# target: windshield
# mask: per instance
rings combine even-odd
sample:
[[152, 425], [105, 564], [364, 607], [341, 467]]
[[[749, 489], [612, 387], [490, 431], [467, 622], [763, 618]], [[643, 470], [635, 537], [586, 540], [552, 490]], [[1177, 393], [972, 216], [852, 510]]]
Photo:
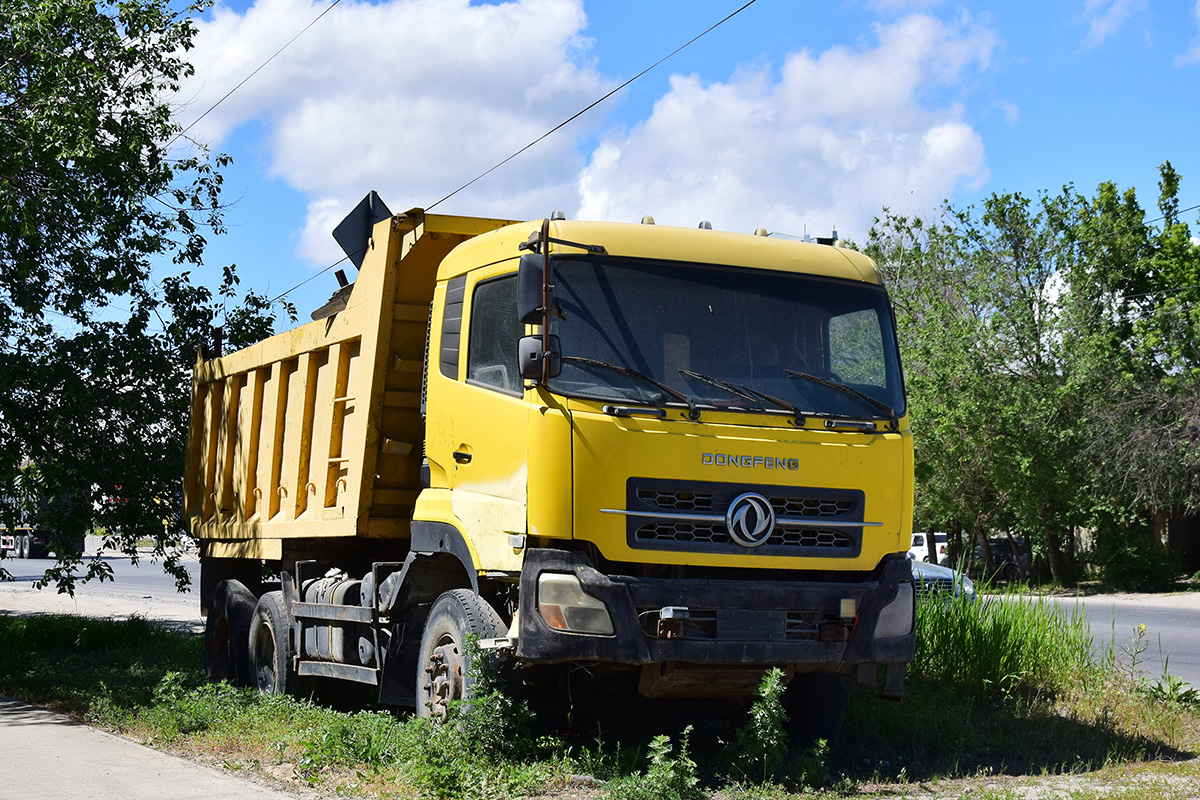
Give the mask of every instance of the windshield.
[[664, 386], [688, 396], [697, 406], [729, 409], [798, 411], [807, 414], [860, 418], [885, 418], [889, 415], [865, 398], [840, 389], [846, 385], [902, 414], [905, 405], [887, 295], [881, 288], [858, 282], [748, 269], [600, 258], [555, 260], [557, 297], [565, 319], [553, 319], [551, 330], [560, 337], [563, 356], [562, 373], [548, 383], [550, 389], [562, 394], [659, 405], [680, 403]]

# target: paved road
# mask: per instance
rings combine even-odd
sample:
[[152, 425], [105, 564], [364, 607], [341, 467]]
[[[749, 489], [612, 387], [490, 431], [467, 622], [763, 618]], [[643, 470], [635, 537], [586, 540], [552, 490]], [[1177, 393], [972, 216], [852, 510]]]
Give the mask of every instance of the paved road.
[[74, 800], [292, 800], [310, 793], [298, 791], [286, 793], [271, 790], [245, 779], [151, 749], [13, 700], [0, 697], [0, 800], [28, 800], [32, 798], [70, 798]]
[[1145, 650], [1138, 658], [1137, 670], [1152, 681], [1162, 675], [1165, 665], [1168, 672], [1200, 689], [1200, 593], [1186, 593], [1134, 595], [1100, 595], [1076, 598], [1053, 598], [1056, 602], [1069, 609], [1082, 608], [1088, 617], [1092, 633], [1099, 648], [1110, 648], [1125, 665], [1129, 664], [1135, 630], [1141, 624], [1146, 625]]
[[[135, 614], [193, 631], [203, 631], [203, 620], [199, 614], [199, 602], [195, 592], [199, 579], [199, 564], [194, 556], [184, 557], [184, 565], [192, 579], [192, 591], [179, 593], [172, 578], [162, 571], [161, 566], [144, 557], [135, 565], [129, 557], [105, 555], [102, 559], [113, 569], [114, 581], [80, 583], [75, 586], [75, 597], [57, 593], [53, 587], [39, 590], [33, 586], [43, 576], [45, 569], [54, 562], [50, 559], [23, 560], [6, 558], [0, 564], [13, 575], [14, 581], [0, 583], [0, 613], [74, 613], [88, 616], [126, 618]], [[88, 553], [92, 553], [98, 541], [89, 536]]]

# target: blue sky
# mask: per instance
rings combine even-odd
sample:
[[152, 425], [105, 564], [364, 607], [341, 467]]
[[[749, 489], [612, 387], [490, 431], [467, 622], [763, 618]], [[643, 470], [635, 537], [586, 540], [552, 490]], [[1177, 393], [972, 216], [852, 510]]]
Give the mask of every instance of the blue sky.
[[[537, 219], [558, 208], [573, 216], [631, 221], [652, 213], [660, 224], [695, 225], [702, 218], [723, 229], [823, 233], [832, 228], [860, 242], [882, 207], [932, 214], [944, 199], [963, 207], [993, 192], [1055, 190], [1068, 182], [1089, 193], [1102, 180], [1137, 189], [1143, 207], [1154, 208], [1158, 166], [1168, 158], [1183, 175], [1182, 207], [1200, 204], [1200, 149], [1196, 132], [1200, 89], [1200, 0], [1065, 0], [973, 2], [761, 0], [570, 126], [436, 209], [443, 213]], [[226, 181], [229, 233], [211, 242], [208, 258], [214, 276], [222, 264], [237, 262], [245, 285], [276, 296], [339, 258], [330, 229], [369, 189], [377, 189], [394, 212], [429, 205], [742, 5], [740, 0], [525, 0], [487, 4], [455, 0], [343, 1], [193, 130], [195, 136], [235, 159]], [[204, 14], [192, 60], [198, 72], [181, 93], [179, 119], [186, 125], [323, 10], [330, 0], [258, 0], [219, 4]], [[336, 286], [329, 272], [290, 294], [304, 320]]]

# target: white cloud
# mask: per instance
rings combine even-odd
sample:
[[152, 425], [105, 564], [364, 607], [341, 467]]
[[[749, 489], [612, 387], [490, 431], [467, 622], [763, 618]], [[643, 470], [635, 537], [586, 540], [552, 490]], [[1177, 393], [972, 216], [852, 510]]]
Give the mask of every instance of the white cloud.
[[[1199, 29], [1197, 34], [1193, 39], [1188, 51], [1177, 56], [1174, 61], [1175, 67], [1180, 67], [1188, 65], [1200, 63], [1200, 31]], [[1196, 0], [1192, 13], [1197, 28], [1200, 29], [1200, 7], [1200, 0]]]
[[1145, 7], [1145, 0], [1085, 0], [1084, 15], [1089, 24], [1089, 29], [1081, 46], [1087, 48], [1097, 47], [1111, 35], [1119, 31], [1126, 21], [1136, 12], [1142, 11]]
[[946, 0], [867, 0], [866, 7], [871, 10], [884, 14], [896, 14], [928, 9], [939, 6], [944, 5]]
[[[716, 84], [677, 74], [649, 117], [623, 131], [609, 131], [589, 155], [579, 152], [579, 138], [593, 133], [586, 117], [436, 209], [442, 212], [536, 219], [578, 197], [579, 208], [563, 208], [573, 217], [635, 220], [650, 212], [660, 223], [694, 225], [704, 217], [717, 228], [822, 233], [838, 224], [840, 232], [860, 239], [881, 207], [933, 209], [958, 187], [977, 187], [988, 178], [982, 141], [955, 101], [998, 46], [995, 34], [964, 15], [948, 23], [920, 13], [874, 28], [874, 44], [791, 53], [777, 71], [744, 69]], [[271, 172], [306, 197], [309, 209], [297, 242], [300, 256], [322, 266], [340, 256], [330, 230], [367, 190], [376, 188], [394, 211], [432, 203], [528, 143], [616, 84], [592, 67], [582, 0], [518, 0], [492, 5], [471, 5], [468, 0], [345, 0], [200, 123], [194, 133], [217, 146], [246, 123], [257, 123]], [[219, 6], [200, 25], [196, 48], [189, 56], [198, 71], [182, 92], [197, 115], [295, 35], [330, 0], [259, 0], [242, 14]]]
[[1020, 110], [1018, 106], [1010, 102], [1002, 100], [997, 100], [994, 105], [1002, 111], [1005, 118], [1006, 123], [1010, 125], [1016, 125], [1020, 119]]
[[914, 15], [875, 29], [879, 44], [869, 50], [834, 47], [816, 56], [807, 50], [790, 54], [777, 78], [764, 71], [742, 71], [724, 83], [703, 84], [697, 77], [673, 76], [670, 91], [658, 101], [650, 118], [621, 135], [611, 135], [596, 149], [580, 179], [581, 217], [634, 220], [651, 213], [659, 223], [693, 226], [707, 218], [718, 228], [749, 231], [760, 225], [788, 233], [822, 233], [838, 224], [840, 232], [860, 239], [883, 204], [906, 209], [911, 198], [932, 209], [959, 185], [978, 187], [987, 177], [982, 139], [961, 117], [961, 109], [954, 102], [930, 109], [923, 100], [958, 87], [972, 67], [985, 67], [997, 42], [993, 33], [962, 18], [950, 25], [925, 15]]
[[[522, 0], [495, 5], [470, 5], [468, 0], [390, 0], [377, 4], [344, 0], [204, 120], [192, 133], [216, 146], [237, 127], [253, 119], [262, 123], [273, 172], [310, 198], [309, 214], [300, 241], [300, 254], [318, 263], [340, 255], [328, 232], [368, 189], [377, 189], [393, 211], [431, 203], [531, 141], [599, 95], [611, 85], [589, 66], [586, 40], [579, 36], [586, 22], [580, 0]], [[260, 0], [241, 14], [220, 6], [200, 25], [192, 60], [198, 73], [181, 91], [198, 114], [264, 61], [329, 4], [307, 0]], [[574, 177], [583, 163], [570, 134], [551, 138], [497, 179], [474, 187], [437, 211], [538, 217], [574, 193]]]

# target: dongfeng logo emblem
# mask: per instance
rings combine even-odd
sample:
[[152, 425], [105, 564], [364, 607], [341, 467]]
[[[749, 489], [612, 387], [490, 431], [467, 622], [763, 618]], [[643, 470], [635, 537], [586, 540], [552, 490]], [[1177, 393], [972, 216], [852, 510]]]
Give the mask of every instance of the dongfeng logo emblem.
[[759, 494], [750, 492], [742, 494], [735, 498], [728, 508], [725, 517], [726, 525], [732, 539], [741, 546], [748, 548], [758, 547], [766, 543], [775, 527], [775, 514], [769, 499]]

